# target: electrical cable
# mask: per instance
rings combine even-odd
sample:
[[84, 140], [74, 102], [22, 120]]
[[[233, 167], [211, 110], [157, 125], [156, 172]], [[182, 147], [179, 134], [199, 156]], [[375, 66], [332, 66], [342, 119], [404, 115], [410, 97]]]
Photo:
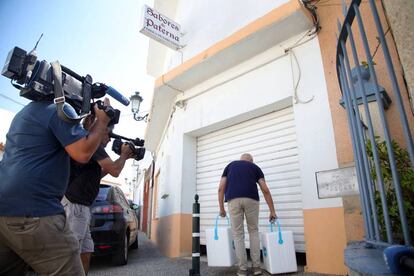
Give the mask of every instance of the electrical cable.
[[[292, 48], [289, 50], [290, 56], [291, 67], [292, 77], [292, 83], [294, 91], [294, 96], [295, 104], [299, 103], [304, 104], [311, 102], [314, 98], [314, 94], [309, 100], [301, 100], [298, 95], [298, 88], [301, 78], [301, 71], [299, 63], [297, 58]], [[292, 57], [295, 61], [298, 69], [298, 78], [295, 84], [294, 71], [294, 69]]]
[[[381, 44], [380, 40], [377, 38], [378, 40], [378, 42], [375, 49], [373, 54], [372, 55], [372, 60], [374, 60], [374, 58], [379, 48], [379, 47]], [[384, 34], [384, 37], [386, 37], [386, 36], [390, 30], [390, 26], [388, 26], [388, 28]]]
[[24, 104], [23, 104], [5, 95], [1, 93], [0, 92], [0, 96], [6, 99], [15, 103], [24, 107], [26, 105]]
[[316, 12], [317, 8], [316, 4], [319, 3], [320, 0], [301, 0], [301, 2], [305, 8], [309, 11], [312, 17], [314, 28], [315, 28], [313, 33], [309, 35], [312, 35], [318, 33], [321, 28], [320, 26], [320, 22], [318, 13]]
[[[310, 30], [307, 32], [291, 46], [287, 48], [284, 50], [284, 54], [277, 56], [263, 63], [238, 74], [230, 78], [220, 82], [204, 90], [203, 90], [196, 94], [180, 100], [176, 102], [183, 102], [184, 104], [190, 100], [203, 94], [211, 90], [231, 81], [258, 69], [284, 57], [288, 55], [290, 50], [291, 50], [304, 44], [312, 40], [317, 36], [313, 31], [314, 30]], [[302, 41], [305, 37], [309, 36], [309, 34], [313, 34], [312, 36], [307, 39], [306, 40]], [[302, 103], [306, 103], [304, 101], [300, 101]], [[297, 62], [298, 66], [300, 65]]]

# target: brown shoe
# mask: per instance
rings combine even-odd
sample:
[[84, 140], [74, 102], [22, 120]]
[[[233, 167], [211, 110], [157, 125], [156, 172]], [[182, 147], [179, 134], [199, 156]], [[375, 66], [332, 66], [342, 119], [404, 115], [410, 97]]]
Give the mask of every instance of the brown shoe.
[[262, 269], [259, 267], [253, 267], [252, 270], [253, 275], [262, 275]]

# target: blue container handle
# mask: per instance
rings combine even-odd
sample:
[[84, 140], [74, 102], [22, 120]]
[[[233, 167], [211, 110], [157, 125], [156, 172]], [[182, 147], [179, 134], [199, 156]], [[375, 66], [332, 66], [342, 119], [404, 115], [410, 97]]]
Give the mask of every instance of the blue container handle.
[[272, 233], [273, 231], [273, 224], [275, 224], [275, 222], [276, 222], [278, 229], [278, 239], [279, 237], [278, 242], [279, 244], [283, 244], [284, 241], [283, 241], [281, 229], [279, 219], [277, 219], [274, 221], [270, 221], [270, 229]]
[[[217, 240], [219, 239], [218, 234], [218, 221], [221, 216], [219, 214], [216, 218], [214, 232], [214, 239]], [[229, 226], [230, 226], [230, 221], [228, 216], [226, 214], [227, 221]]]

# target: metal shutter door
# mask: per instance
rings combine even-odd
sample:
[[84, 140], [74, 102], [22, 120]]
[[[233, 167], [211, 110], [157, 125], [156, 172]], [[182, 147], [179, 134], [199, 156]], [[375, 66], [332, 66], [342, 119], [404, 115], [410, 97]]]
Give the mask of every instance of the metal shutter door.
[[[201, 223], [201, 244], [205, 244], [205, 229], [214, 227], [215, 220], [219, 212], [218, 201], [218, 187], [223, 169], [229, 162], [239, 159], [241, 154], [247, 152], [252, 154], [255, 162], [263, 171], [274, 201], [276, 210], [284, 229], [293, 231], [296, 251], [305, 252], [304, 229], [301, 185], [293, 107], [259, 117], [201, 136], [197, 138], [197, 158], [196, 189], [199, 196]], [[260, 199], [259, 231], [268, 232], [269, 228], [268, 218], [269, 214], [267, 205], [258, 186]], [[247, 227], [245, 226], [246, 247], [249, 247]], [[225, 220], [221, 219], [220, 225], [226, 224]]]

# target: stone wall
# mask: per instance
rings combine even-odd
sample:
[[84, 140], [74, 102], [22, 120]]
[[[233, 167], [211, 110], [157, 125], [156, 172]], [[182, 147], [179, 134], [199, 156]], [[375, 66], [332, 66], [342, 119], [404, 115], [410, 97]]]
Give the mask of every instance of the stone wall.
[[[414, 45], [414, 31], [412, 24], [414, 21], [414, 0], [383, 0], [384, 5], [389, 23], [391, 27], [391, 31], [395, 41], [398, 51], [400, 60], [404, 71], [404, 75], [406, 80], [411, 100], [411, 106], [414, 110], [414, 103], [413, 99], [414, 95], [414, 60], [412, 57], [412, 49]], [[386, 32], [385, 28], [383, 32]]]

